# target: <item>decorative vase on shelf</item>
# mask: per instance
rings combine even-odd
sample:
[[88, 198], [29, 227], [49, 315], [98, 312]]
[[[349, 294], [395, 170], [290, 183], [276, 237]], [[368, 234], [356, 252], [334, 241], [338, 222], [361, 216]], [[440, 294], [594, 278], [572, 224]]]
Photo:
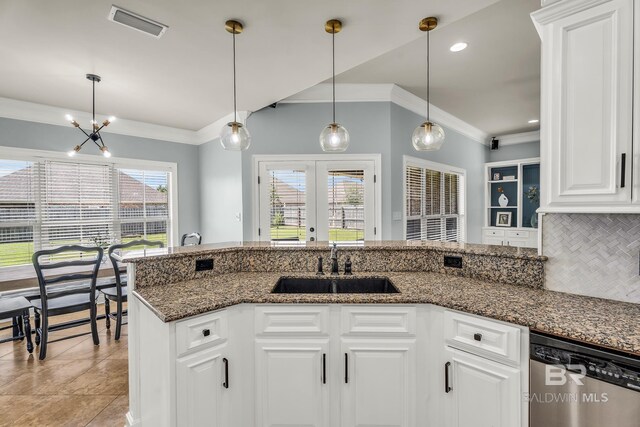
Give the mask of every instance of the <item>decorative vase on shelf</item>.
[[507, 197], [506, 197], [504, 193], [502, 193], [498, 199], [498, 204], [499, 202], [500, 207], [507, 207], [509, 201]]
[[534, 212], [531, 217], [530, 222], [532, 228], [537, 228], [538, 226], [538, 222], [537, 213]]

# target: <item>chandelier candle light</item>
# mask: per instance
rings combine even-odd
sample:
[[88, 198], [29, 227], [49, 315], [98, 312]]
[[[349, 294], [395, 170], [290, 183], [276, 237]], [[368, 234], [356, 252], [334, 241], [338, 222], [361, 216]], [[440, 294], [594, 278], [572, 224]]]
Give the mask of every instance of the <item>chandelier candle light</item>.
[[416, 128], [412, 135], [412, 142], [413, 146], [416, 151], [434, 151], [440, 149], [444, 141], [445, 135], [442, 127], [430, 120], [430, 103], [429, 98], [430, 76], [430, 59], [429, 55], [430, 41], [430, 32], [437, 27], [438, 20], [434, 17], [428, 17], [421, 20], [419, 24], [419, 29], [426, 33], [427, 54], [426, 71], [426, 121]]
[[249, 148], [251, 140], [251, 135], [245, 126], [241, 123], [237, 121], [237, 104], [236, 81], [236, 43], [235, 39], [236, 35], [242, 33], [243, 29], [243, 24], [236, 20], [228, 20], [225, 24], [226, 31], [232, 34], [233, 42], [233, 100], [234, 120], [226, 124], [223, 128], [220, 135], [220, 141], [223, 148], [230, 151], [243, 151]]
[[77, 145], [71, 150], [66, 153], [71, 157], [75, 156], [88, 141], [93, 141], [102, 153], [104, 157], [111, 157], [111, 154], [104, 142], [101, 136], [100, 131], [114, 121], [115, 121], [115, 117], [112, 116], [103, 121], [100, 126], [96, 120], [95, 109], [95, 84], [101, 81], [100, 76], [92, 74], [86, 74], [86, 78], [92, 82], [93, 94], [93, 101], [92, 114], [91, 129], [90, 133], [84, 130], [80, 125], [71, 115], [67, 114], [66, 118], [71, 124], [73, 126], [81, 131], [86, 137], [86, 138], [81, 144]]
[[326, 22], [325, 27], [325, 31], [332, 35], [332, 119], [332, 123], [325, 127], [321, 133], [319, 138], [321, 147], [324, 152], [344, 152], [347, 148], [349, 144], [349, 132], [341, 125], [336, 123], [335, 104], [335, 35], [342, 30], [342, 22], [337, 19], [333, 19]]

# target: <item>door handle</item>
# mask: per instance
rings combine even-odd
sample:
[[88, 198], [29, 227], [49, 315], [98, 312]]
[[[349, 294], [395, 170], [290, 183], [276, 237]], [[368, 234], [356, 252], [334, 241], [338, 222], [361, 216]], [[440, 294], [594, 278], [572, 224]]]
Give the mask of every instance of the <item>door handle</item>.
[[223, 358], [224, 368], [224, 379], [225, 377], [223, 384], [222, 384], [224, 388], [228, 389], [229, 387], [229, 377], [228, 364], [228, 360], [227, 358]]
[[449, 367], [451, 364], [450, 362], [446, 362], [444, 367], [445, 381], [445, 393], [450, 393], [448, 392], [452, 391], [452, 387], [449, 386]]
[[620, 184], [620, 188], [624, 188], [626, 183], [626, 153], [622, 153], [621, 156], [621, 173]]
[[326, 353], [323, 353], [322, 358], [322, 383], [325, 384], [326, 384]]
[[345, 384], [349, 383], [348, 382], [348, 353], [346, 353], [344, 354], [345, 358], [345, 378], [344, 376]]

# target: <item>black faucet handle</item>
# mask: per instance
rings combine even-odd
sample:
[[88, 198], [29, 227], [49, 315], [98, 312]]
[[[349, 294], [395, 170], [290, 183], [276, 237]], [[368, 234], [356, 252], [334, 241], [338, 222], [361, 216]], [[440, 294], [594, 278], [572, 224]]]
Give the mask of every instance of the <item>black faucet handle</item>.
[[352, 275], [352, 262], [349, 254], [346, 257], [345, 264], [344, 275]]
[[323, 268], [323, 258], [322, 256], [318, 256], [317, 269], [316, 275], [324, 275]]

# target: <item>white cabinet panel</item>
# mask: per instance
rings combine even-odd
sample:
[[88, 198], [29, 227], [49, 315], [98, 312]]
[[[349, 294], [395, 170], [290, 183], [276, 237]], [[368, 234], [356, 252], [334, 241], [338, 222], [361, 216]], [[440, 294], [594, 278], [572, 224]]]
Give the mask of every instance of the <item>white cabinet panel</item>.
[[225, 379], [225, 365], [223, 353], [225, 346], [203, 350], [190, 356], [179, 359], [176, 364], [177, 392], [177, 415], [178, 425], [187, 426], [227, 427], [231, 425], [228, 410], [230, 394], [229, 389], [224, 387]]
[[[541, 151], [543, 209], [575, 207], [579, 211], [625, 205], [629, 207], [631, 198], [633, 103], [633, 0], [612, 0], [587, 8], [575, 2], [573, 11], [564, 1], [533, 14], [539, 25], [542, 38], [542, 90]], [[621, 186], [623, 171], [625, 186]], [[627, 158], [623, 169], [622, 157]]]
[[351, 341], [342, 340], [342, 352], [345, 357], [345, 366], [342, 405], [341, 409], [342, 427], [406, 427], [415, 425], [415, 340], [384, 340]]
[[328, 387], [325, 380], [326, 370], [322, 366], [327, 362], [325, 356], [328, 352], [328, 340], [282, 340], [271, 339], [256, 341], [256, 426], [265, 427], [317, 427], [328, 426], [329, 408], [329, 398]]
[[450, 419], [449, 425], [453, 427], [513, 427], [521, 425], [521, 403], [520, 370], [503, 365], [472, 355], [456, 350], [448, 349], [449, 375], [449, 381], [450, 391], [446, 394]]

